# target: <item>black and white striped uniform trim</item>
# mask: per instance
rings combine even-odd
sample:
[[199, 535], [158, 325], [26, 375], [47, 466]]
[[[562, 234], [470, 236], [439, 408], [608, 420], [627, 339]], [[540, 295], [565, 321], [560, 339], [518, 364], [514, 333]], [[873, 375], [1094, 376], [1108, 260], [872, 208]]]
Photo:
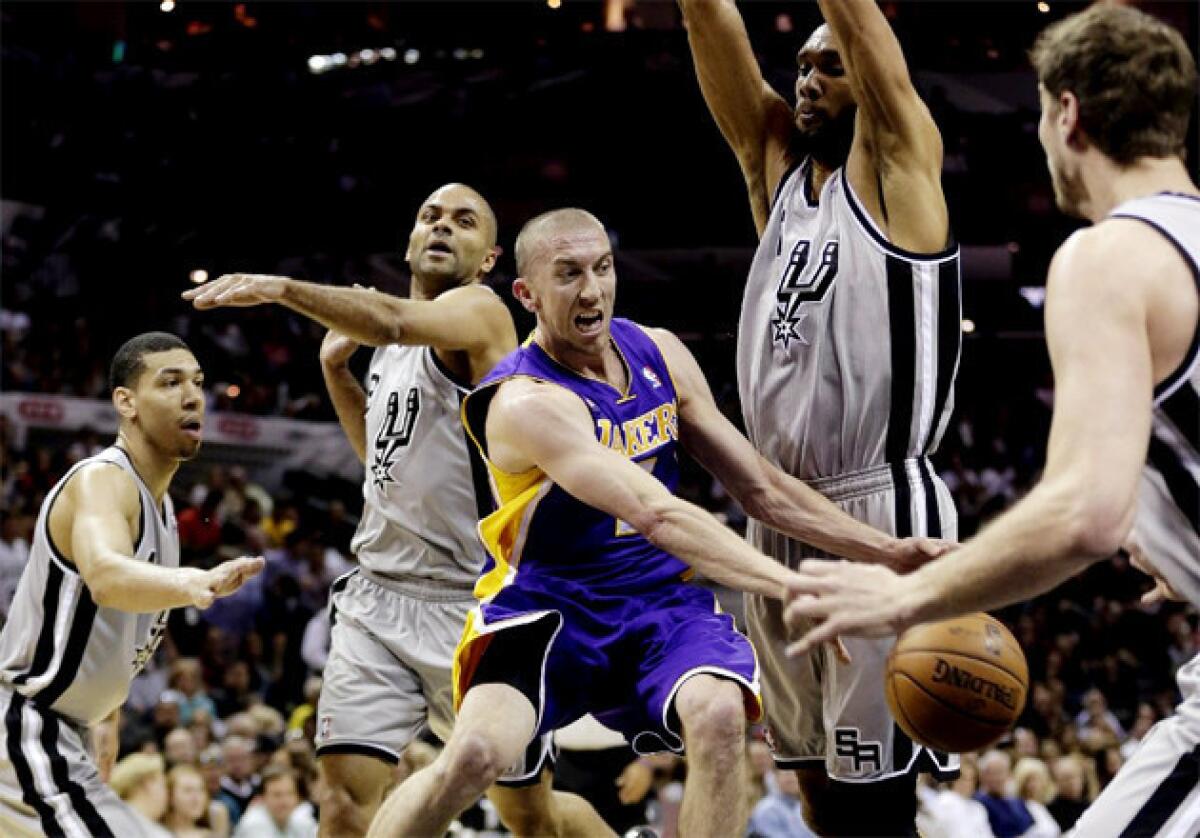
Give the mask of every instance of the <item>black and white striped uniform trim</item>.
[[65, 723], [57, 714], [39, 707], [17, 692], [13, 692], [4, 720], [9, 759], [17, 776], [24, 802], [36, 812], [44, 832], [52, 838], [115, 838], [115, 834], [88, 797], [83, 787], [70, 777], [70, 765], [59, 749], [61, 726]]

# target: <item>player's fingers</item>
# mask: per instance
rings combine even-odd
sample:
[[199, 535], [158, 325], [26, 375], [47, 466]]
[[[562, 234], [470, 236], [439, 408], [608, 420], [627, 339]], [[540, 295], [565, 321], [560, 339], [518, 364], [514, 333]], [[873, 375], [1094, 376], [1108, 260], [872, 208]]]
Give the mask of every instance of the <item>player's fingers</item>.
[[848, 664], [852, 663], [852, 658], [848, 649], [840, 637], [834, 637], [832, 643], [835, 655], [842, 664]]

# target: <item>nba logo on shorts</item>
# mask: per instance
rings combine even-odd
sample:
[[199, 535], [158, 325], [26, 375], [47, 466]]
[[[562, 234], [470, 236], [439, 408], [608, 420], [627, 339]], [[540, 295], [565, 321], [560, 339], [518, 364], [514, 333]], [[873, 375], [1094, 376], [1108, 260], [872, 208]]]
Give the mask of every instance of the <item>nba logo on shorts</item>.
[[321, 717], [319, 723], [319, 729], [318, 736], [323, 739], [328, 738], [330, 734], [331, 717], [327, 715]]
[[644, 378], [651, 383], [652, 387], [656, 389], [661, 386], [661, 381], [653, 370], [648, 366], [644, 366], [642, 372]]

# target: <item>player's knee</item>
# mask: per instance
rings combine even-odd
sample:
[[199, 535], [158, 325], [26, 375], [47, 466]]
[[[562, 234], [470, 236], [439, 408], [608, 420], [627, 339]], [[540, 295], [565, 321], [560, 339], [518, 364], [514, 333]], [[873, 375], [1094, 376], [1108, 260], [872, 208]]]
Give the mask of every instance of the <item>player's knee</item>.
[[375, 801], [373, 806], [369, 807], [356, 801], [349, 788], [341, 784], [326, 782], [319, 800], [321, 816], [322, 835], [343, 835], [348, 836], [365, 834], [371, 815], [378, 806], [379, 801]]
[[677, 708], [689, 746], [707, 749], [732, 750], [740, 753], [744, 740], [746, 717], [740, 687], [728, 681], [715, 681], [712, 689], [690, 691], [686, 698], [682, 697]]
[[450, 750], [449, 758], [446, 769], [451, 778], [481, 792], [498, 779], [505, 767], [503, 759], [496, 744], [484, 734], [476, 732], [469, 732], [462, 735]]

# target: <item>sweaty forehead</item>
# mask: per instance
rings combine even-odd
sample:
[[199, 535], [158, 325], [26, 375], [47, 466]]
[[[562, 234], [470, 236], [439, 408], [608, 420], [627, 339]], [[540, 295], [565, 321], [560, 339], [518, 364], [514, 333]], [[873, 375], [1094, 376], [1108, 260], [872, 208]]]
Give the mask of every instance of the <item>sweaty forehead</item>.
[[610, 249], [610, 244], [605, 231], [589, 226], [577, 226], [572, 228], [549, 231], [541, 237], [539, 245], [544, 259], [554, 261], [590, 261], [605, 255]]
[[422, 206], [422, 209], [431, 206], [437, 206], [452, 212], [463, 210], [469, 210], [482, 214], [483, 201], [480, 195], [473, 190], [461, 186], [441, 187], [432, 193]]
[[827, 25], [823, 24], [816, 28], [798, 51], [798, 56], [811, 55], [815, 56], [820, 53], [837, 53], [837, 46], [833, 39], [832, 32]]

